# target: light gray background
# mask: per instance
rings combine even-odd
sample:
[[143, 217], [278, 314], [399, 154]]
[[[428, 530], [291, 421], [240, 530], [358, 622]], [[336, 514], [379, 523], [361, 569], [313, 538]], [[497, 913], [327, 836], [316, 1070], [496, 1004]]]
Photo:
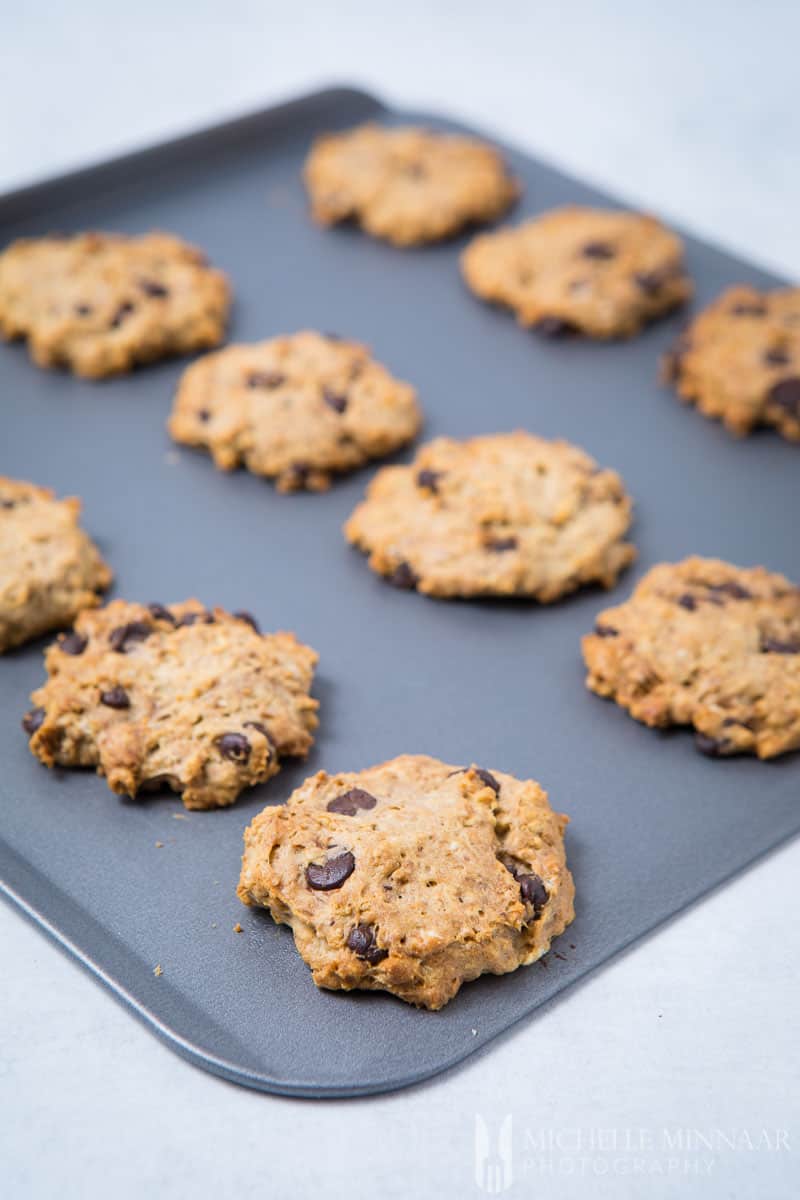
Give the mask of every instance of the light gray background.
[[[800, 947], [795, 911], [800, 847], [795, 843], [716, 894], [450, 1075], [403, 1094], [361, 1101], [316, 1104], [258, 1095], [222, 1083], [186, 1065], [139, 1027], [84, 974], [10, 910], [0, 907], [0, 1194], [15, 1198], [233, 1195], [439, 1197], [480, 1195], [473, 1181], [473, 1130], [476, 1111], [493, 1122], [514, 1113], [516, 1179], [509, 1195], [795, 1197], [800, 1141], [796, 968]], [[800, 277], [796, 200], [800, 186], [800, 135], [795, 92], [800, 10], [788, 3], [594, 3], [456, 3], [220, 4], [143, 1], [134, 6], [32, 4], [7, 11], [0, 53], [0, 190], [331, 81], [358, 82], [403, 105], [436, 108], [472, 121], [791, 277]], [[680, 1131], [738, 1138], [740, 1149], [667, 1150]], [[786, 1130], [790, 1149], [740, 1148], [763, 1131]], [[551, 1132], [558, 1134], [561, 1149], [527, 1149]]]

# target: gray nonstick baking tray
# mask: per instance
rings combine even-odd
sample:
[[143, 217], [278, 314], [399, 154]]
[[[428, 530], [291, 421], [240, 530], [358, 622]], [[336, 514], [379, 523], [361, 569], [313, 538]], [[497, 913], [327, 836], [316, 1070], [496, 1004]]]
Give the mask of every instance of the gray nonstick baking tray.
[[[171, 793], [126, 803], [91, 773], [46, 771], [30, 755], [18, 722], [43, 674], [41, 642], [0, 658], [0, 869], [8, 896], [74, 955], [173, 1048], [207, 1070], [265, 1091], [311, 1097], [338, 1097], [390, 1090], [426, 1078], [460, 1061], [631, 942], [800, 829], [800, 755], [768, 763], [703, 758], [687, 732], [653, 733], [585, 690], [579, 640], [601, 608], [622, 598], [649, 565], [695, 552], [800, 575], [797, 523], [800, 449], [768, 431], [740, 442], [679, 403], [656, 383], [656, 363], [684, 318], [667, 319], [627, 344], [542, 340], [472, 297], [459, 282], [458, 257], [466, 239], [403, 253], [348, 229], [320, 231], [309, 220], [299, 169], [314, 134], [371, 118], [451, 125], [427, 114], [391, 112], [362, 92], [337, 88], [0, 200], [0, 246], [20, 235], [94, 228], [174, 231], [200, 245], [232, 278], [236, 297], [229, 339], [250, 340], [307, 327], [363, 339], [395, 373], [416, 383], [426, 415], [425, 435], [468, 435], [520, 427], [574, 441], [622, 474], [636, 501], [637, 564], [610, 594], [590, 590], [557, 605], [435, 601], [395, 590], [377, 579], [339, 533], [371, 472], [353, 475], [322, 495], [277, 496], [271, 485], [243, 473], [221, 474], [207, 456], [170, 445], [164, 425], [183, 362], [171, 362], [98, 384], [32, 367], [23, 345], [0, 347], [0, 471], [82, 496], [87, 526], [116, 570], [115, 595], [162, 603], [190, 597], [256, 613], [264, 629], [290, 628], [319, 651], [320, 732], [312, 754], [224, 811], [187, 814]], [[281, 802], [308, 772], [361, 769], [402, 752], [420, 752], [537, 778], [572, 819], [566, 844], [577, 887], [577, 919], [543, 962], [510, 975], [471, 983], [438, 1015], [417, 1011], [386, 995], [319, 993], [285, 929], [235, 899], [243, 827], [264, 804]], [[513, 220], [565, 202], [609, 203], [608, 196], [510, 149], [507, 156], [526, 188]], [[690, 238], [687, 253], [701, 305], [732, 282], [776, 283], [761, 271]]]

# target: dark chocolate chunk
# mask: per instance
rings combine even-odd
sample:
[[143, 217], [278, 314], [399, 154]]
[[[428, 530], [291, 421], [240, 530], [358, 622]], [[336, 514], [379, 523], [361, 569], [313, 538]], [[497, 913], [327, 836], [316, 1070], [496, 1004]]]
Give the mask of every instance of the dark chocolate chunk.
[[786, 365], [791, 361], [791, 357], [787, 349], [775, 346], [771, 348], [764, 353], [763, 360], [765, 364], [773, 366], [782, 366]]
[[771, 637], [765, 636], [761, 638], [760, 648], [762, 653], [768, 653], [784, 655], [789, 655], [800, 654], [800, 640], [781, 640]]
[[139, 286], [142, 292], [146, 295], [153, 298], [166, 298], [169, 294], [169, 289], [161, 283], [151, 279], [139, 279]]
[[800, 377], [793, 376], [780, 381], [771, 388], [767, 395], [767, 401], [784, 410], [790, 415], [800, 419]]
[[308, 865], [305, 872], [307, 884], [311, 889], [326, 891], [338, 889], [349, 877], [355, 869], [355, 859], [351, 851], [344, 851], [320, 864], [312, 863]]
[[230, 732], [221, 735], [216, 740], [217, 748], [224, 757], [236, 762], [247, 762], [251, 752], [251, 745], [249, 741], [242, 733]]
[[131, 645], [143, 641], [149, 637], [153, 630], [150, 625], [142, 621], [134, 621], [122, 626], [116, 627], [108, 637], [113, 651], [120, 653], [126, 653]]
[[709, 585], [709, 590], [713, 593], [720, 595], [727, 596], [733, 599], [744, 600], [752, 598], [752, 593], [746, 588], [735, 581], [731, 580], [721, 584], [717, 584]]
[[286, 381], [286, 376], [280, 372], [276, 371], [256, 371], [249, 374], [247, 378], [247, 386], [251, 388], [261, 388], [272, 389], [276, 388]]
[[249, 625], [256, 633], [260, 634], [260, 628], [254, 616], [246, 611], [241, 610], [233, 613], [232, 615], [237, 619], [243, 621]]
[[117, 308], [110, 322], [110, 328], [118, 328], [129, 315], [135, 311], [135, 305], [130, 301], [123, 301]]
[[512, 861], [504, 861], [503, 864], [519, 884], [521, 897], [524, 902], [531, 905], [534, 910], [533, 920], [537, 920], [549, 897], [547, 890], [540, 876], [532, 872], [526, 872], [521, 869], [520, 865]]
[[421, 469], [416, 476], [416, 482], [417, 486], [428, 489], [435, 493], [438, 491], [438, 483], [443, 473], [429, 469]]
[[335, 392], [327, 388], [323, 388], [323, 399], [326, 405], [339, 414], [343, 414], [347, 407], [348, 400], [345, 394]]
[[697, 607], [697, 601], [695, 597], [689, 593], [683, 593], [677, 600], [677, 604], [689, 611], [695, 611]]
[[600, 241], [590, 241], [583, 246], [581, 252], [584, 257], [601, 260], [606, 260], [613, 259], [616, 255], [616, 250], [614, 246], [606, 242]]
[[538, 320], [534, 327], [536, 331], [545, 336], [551, 338], [558, 338], [570, 335], [577, 332], [577, 327], [572, 323], [564, 319], [554, 316], [546, 316]]
[[130, 707], [130, 699], [125, 689], [117, 685], [108, 690], [101, 692], [100, 697], [101, 704], [114, 709], [126, 709]]
[[500, 553], [512, 550], [518, 548], [518, 540], [514, 535], [503, 537], [487, 537], [484, 542], [484, 546], [486, 550], [496, 553]]
[[388, 578], [388, 582], [397, 588], [409, 590], [415, 588], [418, 582], [418, 578], [411, 567], [407, 562], [401, 562], [395, 567], [393, 572]]
[[182, 615], [177, 622], [177, 627], [187, 626], [191, 626], [199, 622], [207, 624], [214, 623], [214, 615], [207, 611], [201, 612], [189, 612]]
[[695, 745], [697, 750], [701, 753], [709, 757], [720, 757], [724, 755], [729, 745], [725, 739], [716, 739], [698, 731], [695, 735]]
[[742, 316], [762, 317], [766, 315], [766, 307], [756, 302], [740, 302], [730, 309], [731, 315]]
[[169, 609], [160, 603], [154, 602], [147, 605], [149, 613], [156, 619], [163, 620], [175, 626], [177, 622], [175, 617]]
[[90, 315], [93, 311], [92, 306], [84, 303], [79, 303], [75, 305], [75, 310], [76, 315], [84, 317]]
[[210, 410], [204, 408], [204, 409], [197, 410], [196, 416], [201, 422], [206, 423], [210, 420], [211, 414]]
[[326, 806], [327, 811], [343, 815], [354, 816], [359, 810], [370, 810], [375, 807], [378, 799], [362, 788], [353, 788], [331, 799]]
[[60, 650], [65, 653], [72, 656], [78, 656], [82, 654], [88, 645], [88, 639], [84, 636], [77, 632], [73, 631], [62, 638], [58, 644]]
[[501, 786], [499, 782], [493, 774], [487, 770], [477, 767], [473, 767], [475, 773], [485, 785], [493, 789], [497, 795], [499, 795]]
[[594, 633], [601, 638], [606, 638], [619, 636], [619, 631], [615, 628], [609, 625], [598, 622], [595, 624]]
[[21, 722], [23, 730], [27, 733], [30, 738], [41, 726], [45, 719], [46, 714], [44, 707], [35, 707], [24, 715]]
[[374, 928], [367, 924], [358, 924], [351, 929], [346, 940], [347, 947], [359, 958], [365, 960], [371, 965], [375, 965], [387, 957], [389, 951], [376, 946], [376, 934]]

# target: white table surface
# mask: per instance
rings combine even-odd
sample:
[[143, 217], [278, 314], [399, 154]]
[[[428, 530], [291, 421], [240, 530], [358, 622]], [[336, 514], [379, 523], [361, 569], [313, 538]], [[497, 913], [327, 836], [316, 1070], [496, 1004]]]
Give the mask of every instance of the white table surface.
[[[506, 1113], [514, 1114], [513, 1196], [731, 1197], [782, 1200], [800, 1193], [800, 1099], [798, 1091], [797, 887], [800, 843], [774, 854], [454, 1071], [409, 1091], [358, 1101], [314, 1103], [271, 1097], [228, 1085], [186, 1064], [153, 1038], [83, 972], [6, 905], [0, 908], [0, 1196], [12, 1200], [231, 1196], [461, 1198], [483, 1194], [474, 1183], [475, 1113], [495, 1128]], [[396, 103], [448, 110], [788, 275], [800, 278], [797, 196], [800, 192], [800, 124], [796, 99], [800, 9], [789, 0], [739, 4], [677, 0], [665, 7], [628, 0], [572, 0], [571, 4], [442, 2], [294, 4], [147, 0], [131, 5], [75, 4], [7, 7], [0, 50], [0, 191], [333, 81], [361, 83]]]

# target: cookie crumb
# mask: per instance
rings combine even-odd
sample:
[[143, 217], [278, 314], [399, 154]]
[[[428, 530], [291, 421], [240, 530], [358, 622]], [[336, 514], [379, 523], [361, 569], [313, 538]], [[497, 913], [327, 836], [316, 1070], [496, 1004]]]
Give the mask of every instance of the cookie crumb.
[[233, 927], [233, 931], [238, 934], [243, 933], [243, 928], [240, 923], [238, 923]]
[[157, 977], [159, 977], [163, 974], [163, 970], [160, 964], [157, 964], [152, 973]]
[[156, 841], [155, 843], [155, 847], [158, 848], [163, 848], [165, 844], [161, 841]]

